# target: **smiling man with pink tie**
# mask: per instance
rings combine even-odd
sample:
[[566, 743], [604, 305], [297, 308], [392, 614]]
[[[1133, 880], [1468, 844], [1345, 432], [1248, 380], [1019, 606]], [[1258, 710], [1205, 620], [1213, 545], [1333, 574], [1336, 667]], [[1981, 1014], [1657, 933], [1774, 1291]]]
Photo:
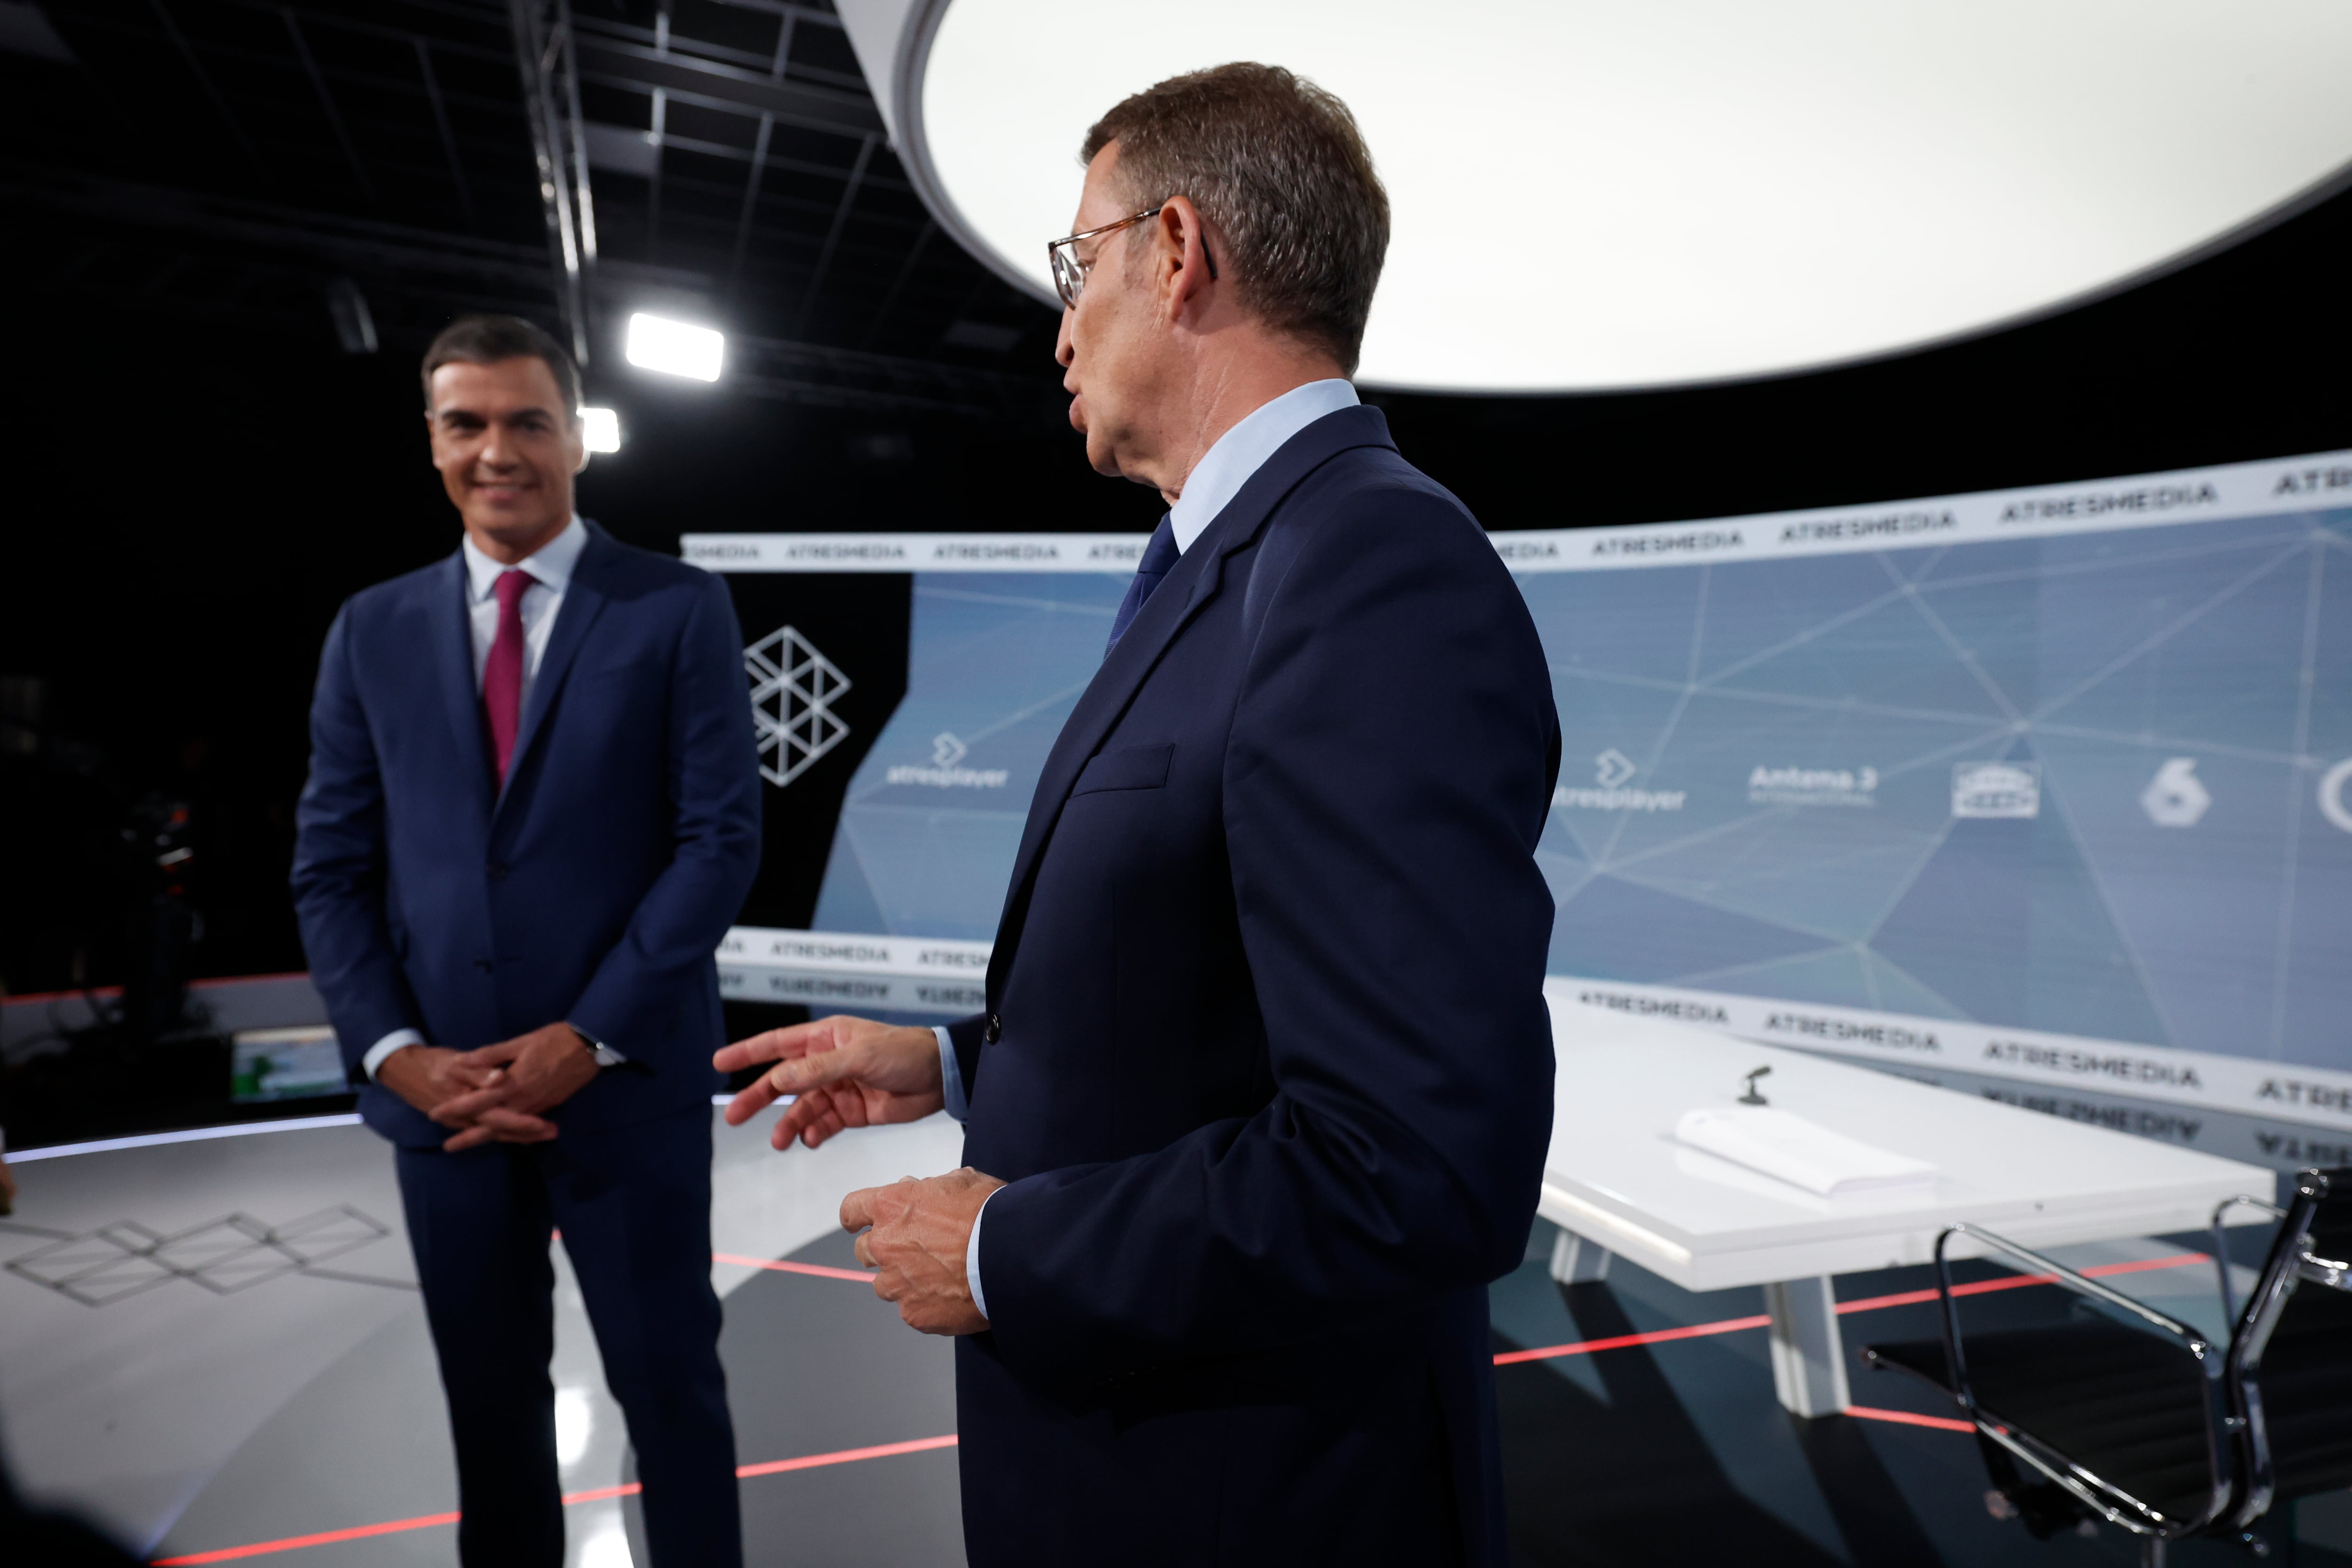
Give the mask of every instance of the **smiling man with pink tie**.
[[560, 1565], [564, 1534], [552, 1415], [551, 1234], [560, 1227], [636, 1454], [654, 1568], [740, 1563], [734, 1458], [709, 1271], [710, 1054], [722, 1037], [713, 952], [755, 873], [760, 836], [756, 752], [735, 616], [718, 578], [619, 542], [573, 511], [573, 477], [584, 464], [576, 369], [545, 331], [512, 317], [471, 317], [443, 331], [423, 364], [433, 458], [465, 527], [457, 552], [350, 599], [322, 649], [293, 878], [307, 952], [370, 1125], [393, 1142], [412, 1244], [451, 1413], [461, 1504], [459, 1554], [469, 1565]]

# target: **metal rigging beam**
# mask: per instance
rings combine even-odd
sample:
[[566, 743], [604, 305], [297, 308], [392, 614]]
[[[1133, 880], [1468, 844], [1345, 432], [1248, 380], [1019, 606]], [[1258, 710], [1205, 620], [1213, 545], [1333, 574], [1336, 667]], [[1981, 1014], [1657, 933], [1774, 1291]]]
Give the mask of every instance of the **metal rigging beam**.
[[647, 90], [659, 89], [748, 113], [772, 115], [782, 123], [859, 136], [886, 130], [875, 103], [864, 94], [780, 78], [677, 52], [595, 34], [583, 33], [576, 41], [582, 73], [592, 79]]
[[373, 206], [377, 205], [377, 193], [360, 154], [292, 8], [282, 9], [280, 15], [299, 61], [309, 78], [320, 103], [365, 200]]
[[412, 39], [419, 69], [461, 208], [469, 223], [476, 221], [477, 215], [469, 184], [467, 179], [427, 42], [422, 37]]
[[804, 331], [813, 309], [826, 277], [875, 150], [881, 141], [879, 134], [869, 134], [864, 141], [849, 174], [793, 323], [793, 334], [796, 339]]
[[577, 363], [585, 368], [590, 359], [588, 310], [593, 282], [594, 243], [583, 134], [577, 109], [577, 79], [570, 0], [509, 0], [517, 63], [540, 181], [541, 199], [548, 227], [556, 302]]

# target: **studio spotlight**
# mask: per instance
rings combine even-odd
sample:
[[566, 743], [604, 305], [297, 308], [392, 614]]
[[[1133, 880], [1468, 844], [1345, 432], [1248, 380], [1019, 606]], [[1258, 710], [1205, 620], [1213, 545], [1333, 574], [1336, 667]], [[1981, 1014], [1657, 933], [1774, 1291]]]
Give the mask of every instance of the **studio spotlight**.
[[724, 335], [714, 330], [640, 312], [630, 316], [625, 354], [631, 364], [653, 371], [712, 383], [719, 378], [724, 349]]
[[583, 431], [585, 448], [591, 453], [615, 453], [621, 449], [622, 441], [620, 426], [616, 411], [611, 408], [583, 405], [579, 411]]

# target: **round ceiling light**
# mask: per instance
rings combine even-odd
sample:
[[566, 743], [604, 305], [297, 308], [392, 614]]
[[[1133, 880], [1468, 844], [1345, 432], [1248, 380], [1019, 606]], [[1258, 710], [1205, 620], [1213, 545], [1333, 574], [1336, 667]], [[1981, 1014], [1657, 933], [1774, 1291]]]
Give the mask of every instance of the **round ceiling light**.
[[1088, 124], [1120, 98], [1178, 72], [1238, 58], [1284, 64], [1338, 93], [1357, 113], [1393, 201], [1393, 241], [1363, 348], [1361, 380], [1394, 387], [1472, 392], [1558, 392], [1664, 386], [1772, 374], [1880, 356], [2012, 323], [2112, 291], [2231, 243], [2337, 187], [2352, 171], [2352, 4], [2331, 0], [1194, 0], [1181, 8], [1119, 0], [836, 0], [903, 161], [941, 226], [1005, 278], [1052, 304], [1045, 242], [1072, 229], [1082, 175], [1075, 153]]

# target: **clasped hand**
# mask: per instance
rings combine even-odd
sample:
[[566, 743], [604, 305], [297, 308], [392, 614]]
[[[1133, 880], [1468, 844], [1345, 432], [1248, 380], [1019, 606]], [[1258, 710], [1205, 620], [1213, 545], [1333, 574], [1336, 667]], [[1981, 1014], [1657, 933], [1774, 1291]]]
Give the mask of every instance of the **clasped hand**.
[[458, 1130], [442, 1147], [454, 1153], [491, 1142], [536, 1143], [555, 1139], [559, 1129], [541, 1114], [566, 1100], [598, 1075], [596, 1061], [581, 1036], [565, 1024], [556, 1023], [514, 1038], [469, 1051], [426, 1046], [409, 1046], [393, 1053], [378, 1068], [377, 1080], [436, 1121]]

